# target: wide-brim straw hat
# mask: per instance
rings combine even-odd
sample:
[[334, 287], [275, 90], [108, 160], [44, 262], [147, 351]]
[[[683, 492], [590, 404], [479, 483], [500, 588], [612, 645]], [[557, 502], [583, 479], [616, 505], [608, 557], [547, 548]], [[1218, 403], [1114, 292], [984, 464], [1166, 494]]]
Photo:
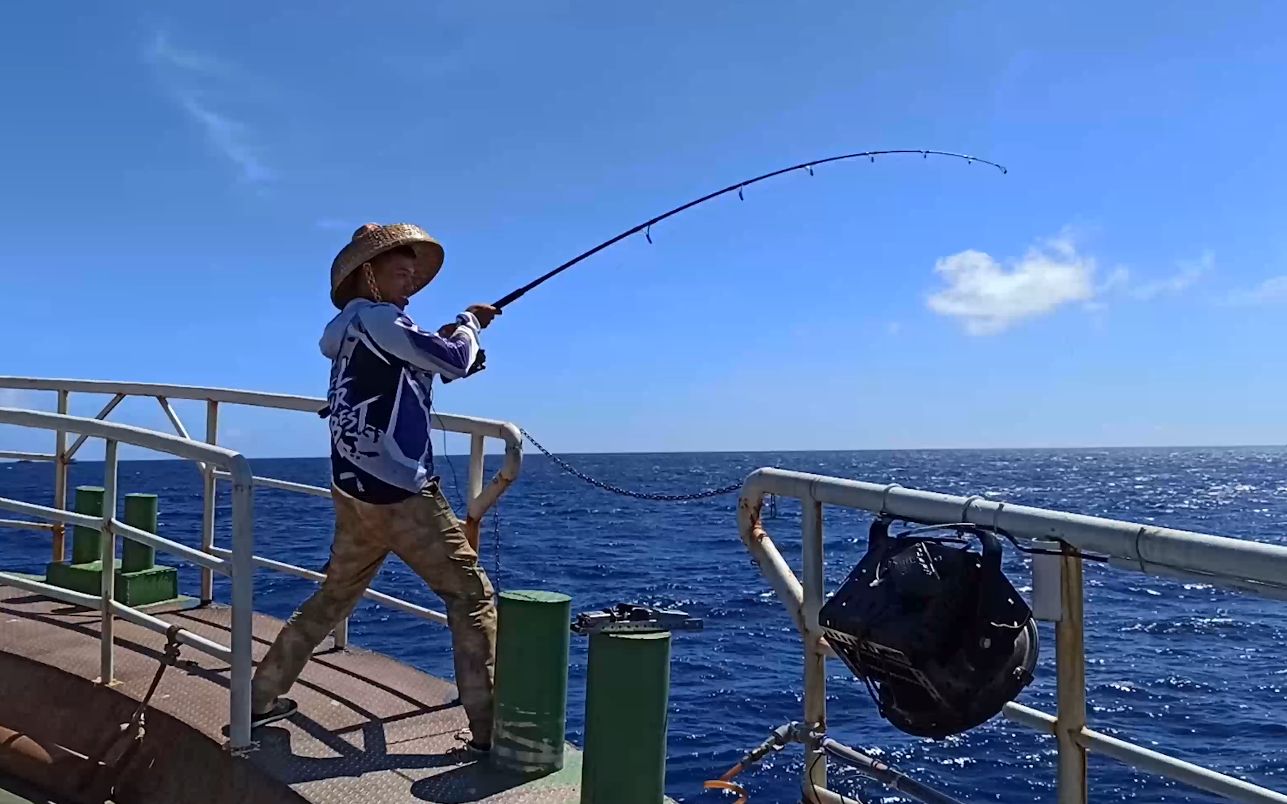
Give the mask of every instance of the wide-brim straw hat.
[[347, 300], [340, 297], [339, 292], [349, 278], [365, 263], [386, 251], [403, 246], [409, 246], [415, 252], [415, 275], [410, 295], [419, 291], [435, 277], [441, 268], [444, 260], [444, 251], [441, 245], [417, 225], [401, 223], [385, 225], [366, 224], [355, 231], [349, 243], [340, 250], [333, 262], [331, 269], [331, 299], [337, 308], [342, 308]]

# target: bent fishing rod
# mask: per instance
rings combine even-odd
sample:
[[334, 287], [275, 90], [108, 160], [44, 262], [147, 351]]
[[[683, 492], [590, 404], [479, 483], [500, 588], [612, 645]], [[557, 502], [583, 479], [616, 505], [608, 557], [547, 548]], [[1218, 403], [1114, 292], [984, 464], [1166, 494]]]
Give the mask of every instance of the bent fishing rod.
[[590, 257], [622, 240], [643, 231], [648, 242], [652, 242], [650, 231], [653, 225], [701, 204], [734, 191], [743, 199], [744, 188], [777, 176], [804, 169], [812, 176], [816, 167], [824, 164], [866, 157], [873, 163], [878, 156], [899, 155], [920, 155], [924, 158], [935, 156], [959, 159], [971, 163], [977, 162], [997, 169], [1003, 174], [1008, 172], [1004, 166], [988, 160], [964, 154], [935, 150], [895, 149], [866, 151], [844, 154], [796, 164], [743, 180], [680, 205], [628, 229], [565, 262], [525, 285], [515, 290], [493, 303], [493, 308], [502, 309], [542, 284]]

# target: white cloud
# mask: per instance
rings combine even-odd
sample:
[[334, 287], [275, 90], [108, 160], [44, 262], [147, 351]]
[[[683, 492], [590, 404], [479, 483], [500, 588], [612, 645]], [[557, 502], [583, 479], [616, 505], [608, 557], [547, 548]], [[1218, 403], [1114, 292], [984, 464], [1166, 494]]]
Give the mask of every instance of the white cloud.
[[1070, 303], [1091, 301], [1095, 297], [1094, 277], [1096, 266], [1094, 259], [1079, 253], [1071, 238], [1065, 234], [1033, 247], [1007, 268], [989, 254], [975, 250], [967, 250], [937, 260], [934, 271], [947, 283], [945, 287], [929, 296], [926, 303], [933, 312], [958, 319], [970, 335], [998, 334], [1023, 320], [1046, 314]]
[[236, 92], [237, 88], [229, 85], [244, 82], [232, 66], [210, 56], [176, 47], [165, 32], [158, 32], [145, 51], [145, 56], [158, 70], [178, 105], [201, 129], [213, 147], [236, 167], [242, 180], [255, 184], [262, 184], [272, 180], [274, 173], [263, 160], [250, 127], [245, 123], [216, 108], [209, 99], [213, 89]]
[[1228, 301], [1233, 304], [1246, 305], [1278, 304], [1287, 303], [1287, 275], [1281, 275], [1268, 278], [1252, 288], [1236, 291], [1229, 296]]
[[1146, 282], [1132, 287], [1128, 286], [1126, 292], [1131, 298], [1142, 301], [1150, 301], [1162, 296], [1179, 294], [1191, 287], [1205, 274], [1211, 271], [1214, 265], [1214, 255], [1208, 250], [1198, 260], [1179, 262], [1179, 270], [1171, 276]]

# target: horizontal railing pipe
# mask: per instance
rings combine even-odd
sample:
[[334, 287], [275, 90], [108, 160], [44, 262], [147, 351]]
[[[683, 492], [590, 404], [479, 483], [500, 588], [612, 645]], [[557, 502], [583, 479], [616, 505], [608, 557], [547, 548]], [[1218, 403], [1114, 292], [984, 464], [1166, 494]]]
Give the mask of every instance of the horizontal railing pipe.
[[[372, 589], [366, 589], [363, 595], [364, 598], [388, 607], [396, 609], [420, 618], [430, 620], [444, 625], [448, 622], [445, 614], [414, 604]], [[254, 566], [320, 583], [326, 579], [325, 574], [295, 565], [258, 556], [254, 556]], [[213, 553], [220, 556], [230, 556], [232, 551], [216, 546], [211, 548]]]
[[57, 456], [50, 453], [41, 453], [17, 451], [0, 451], [0, 459], [22, 460], [38, 462], [51, 462], [56, 460]]
[[123, 536], [163, 552], [171, 554], [191, 563], [226, 575], [230, 575], [229, 562], [221, 558], [156, 535], [130, 525], [114, 518], [109, 524], [110, 528], [116, 535]]
[[0, 528], [28, 529], [32, 530], [51, 531], [55, 529], [56, 525], [46, 522], [10, 519], [0, 519]]
[[[116, 601], [112, 602], [112, 610], [115, 616], [158, 634], [166, 635], [172, 624], [158, 618]], [[176, 641], [226, 662], [231, 662], [233, 654], [229, 647], [212, 641], [185, 629], [179, 629], [176, 636]]]

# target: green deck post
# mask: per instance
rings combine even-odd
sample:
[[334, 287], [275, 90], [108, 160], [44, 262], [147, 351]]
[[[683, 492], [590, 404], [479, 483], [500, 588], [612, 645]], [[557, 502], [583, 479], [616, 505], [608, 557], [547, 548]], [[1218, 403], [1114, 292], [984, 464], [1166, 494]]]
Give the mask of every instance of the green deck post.
[[[100, 560], [101, 531], [96, 528], [90, 528], [77, 525], [73, 530], [73, 543], [71, 564], [83, 564]], [[102, 516], [104, 491], [103, 487], [81, 486], [76, 488], [74, 510], [79, 513], [94, 516]]]
[[590, 636], [585, 715], [586, 724], [581, 799], [582, 804], [658, 804], [663, 801], [667, 734], [670, 645], [670, 632], [644, 632], [636, 633], [597, 633]]
[[549, 773], [562, 769], [564, 758], [570, 629], [570, 597], [559, 593], [540, 591], [506, 591], [499, 595], [497, 655], [495, 673], [495, 720], [491, 761], [497, 768], [525, 773]]
[[[127, 494], [125, 498], [123, 521], [127, 524], [153, 534], [157, 533], [158, 509], [158, 497], [152, 494]], [[155, 568], [155, 548], [125, 537], [121, 565], [122, 572], [135, 572]]]

